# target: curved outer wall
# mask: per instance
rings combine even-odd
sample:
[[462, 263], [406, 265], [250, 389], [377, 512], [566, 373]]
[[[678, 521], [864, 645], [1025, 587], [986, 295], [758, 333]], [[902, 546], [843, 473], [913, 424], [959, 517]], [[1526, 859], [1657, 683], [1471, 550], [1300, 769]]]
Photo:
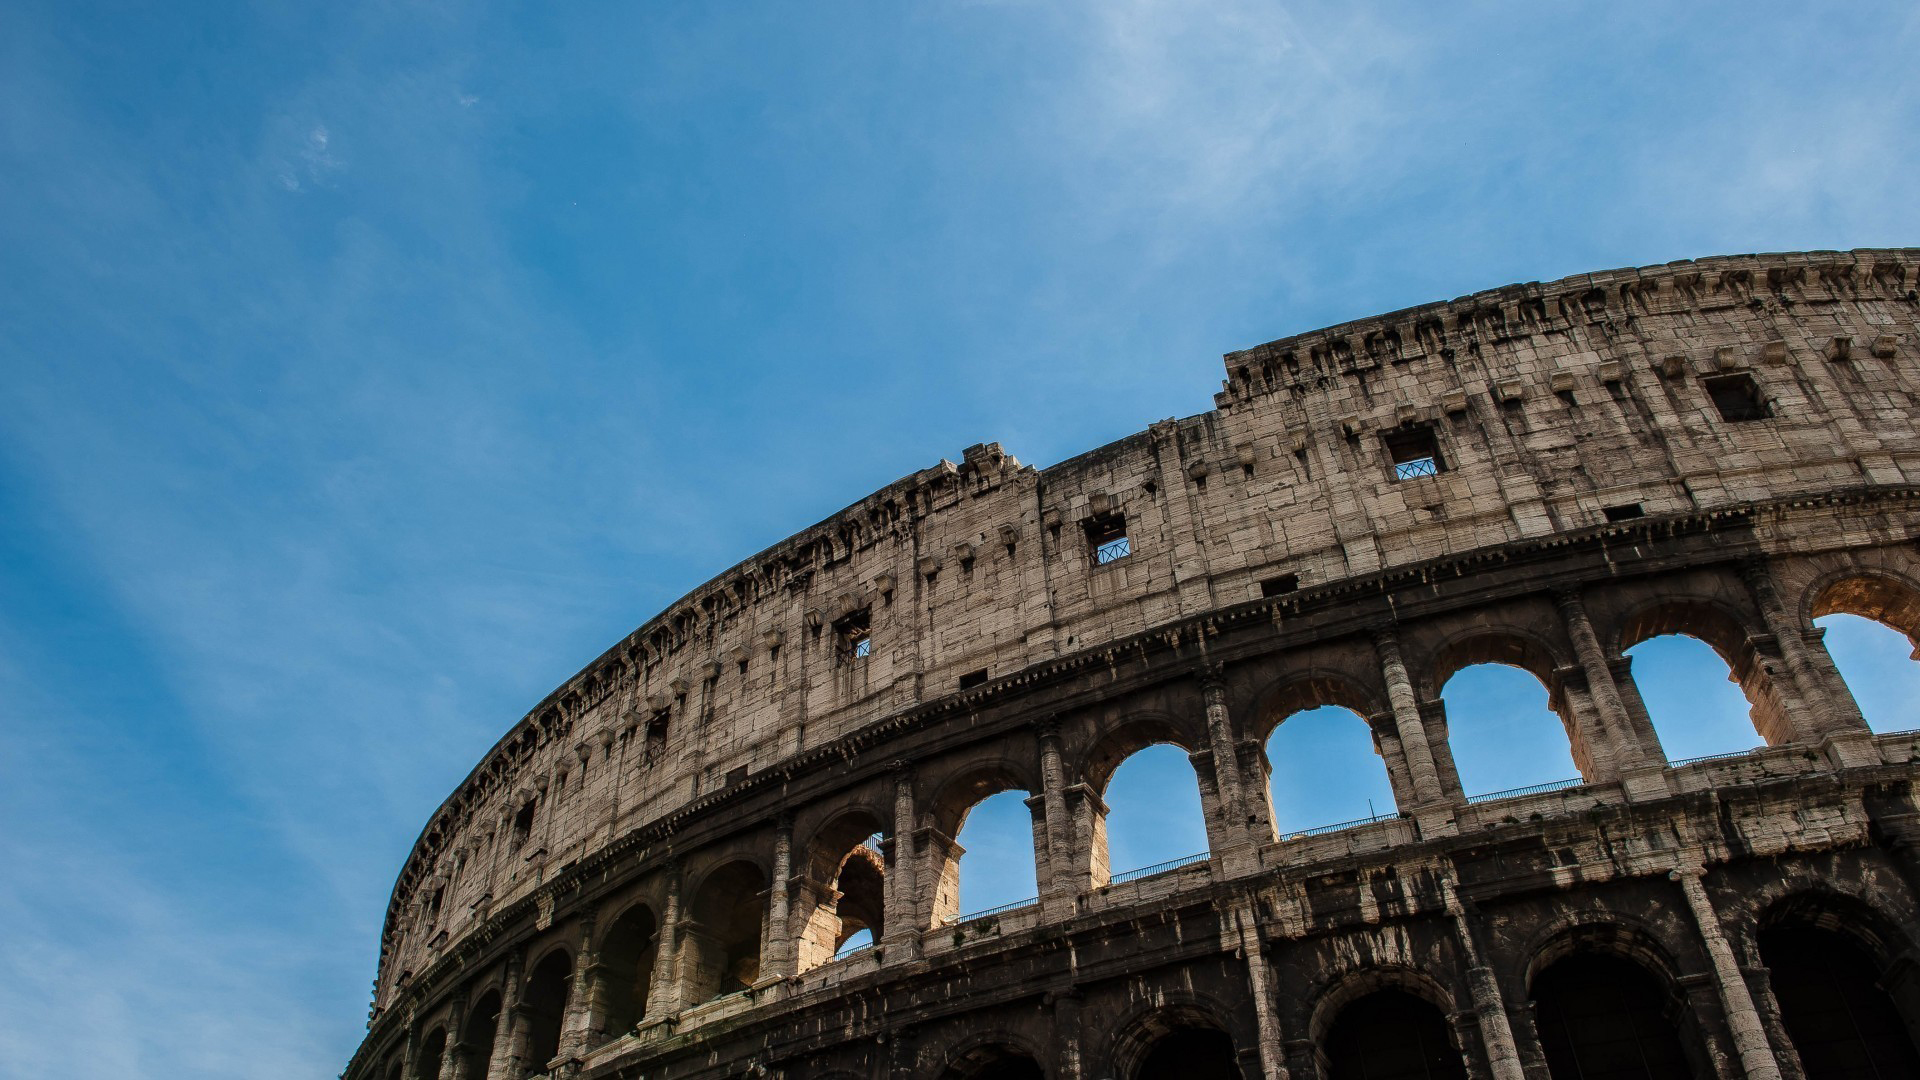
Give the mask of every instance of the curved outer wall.
[[[1893, 962], [1919, 933], [1912, 736], [1870, 734], [1809, 619], [1847, 610], [1920, 633], [1920, 360], [1915, 249], [1714, 258], [1500, 289], [1229, 353], [1217, 406], [1039, 471], [986, 444], [900, 481], [711, 580], [603, 654], [516, 724], [433, 815], [402, 870], [386, 915], [369, 1034], [346, 1077], [989, 1075], [1006, 1054], [1030, 1056], [1049, 1077], [1149, 1076], [1157, 1040], [1184, 1025], [1226, 1037], [1244, 1076], [1316, 1076], [1342, 1004], [1391, 986], [1433, 1003], [1472, 1075], [1547, 1075], [1527, 1001], [1543, 964], [1592, 940], [1669, 980], [1693, 1066], [1728, 1076], [1798, 1075], [1755, 945], [1757, 929], [1806, 891], [1880, 912], [1864, 939]], [[1490, 659], [1527, 668], [1547, 684], [1583, 775], [1577, 787], [1469, 803], [1452, 766], [1439, 690], [1453, 669]], [[1399, 802], [1397, 817], [1323, 835], [1276, 838], [1266, 792], [1265, 736], [1292, 711], [1344, 704], [1365, 716]], [[1705, 638], [1731, 664], [1767, 746], [1739, 759], [1672, 765], [1664, 758], [1621, 652], [1640, 639], [1677, 630]], [[1134, 881], [1108, 883], [1101, 792], [1119, 759], [1155, 741], [1189, 750], [1207, 814], [1208, 858]], [[976, 799], [1008, 787], [1032, 792], [1040, 901], [1017, 910], [955, 921], [953, 832]], [[856, 846], [881, 884], [861, 916], [844, 867]], [[876, 928], [876, 949], [828, 959], [855, 919]], [[1131, 553], [1098, 564], [1103, 529], [1124, 531]]]

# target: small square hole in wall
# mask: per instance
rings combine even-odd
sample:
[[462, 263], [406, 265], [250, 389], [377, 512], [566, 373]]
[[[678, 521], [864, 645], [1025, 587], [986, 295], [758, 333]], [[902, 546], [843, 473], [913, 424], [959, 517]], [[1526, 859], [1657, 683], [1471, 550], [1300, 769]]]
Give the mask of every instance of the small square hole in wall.
[[1603, 508], [1603, 514], [1606, 521], [1613, 522], [1629, 520], [1646, 516], [1644, 509], [1641, 503], [1631, 503], [1612, 506]]
[[984, 668], [961, 675], [958, 680], [958, 689], [965, 690], [983, 685], [988, 679], [988, 670]]
[[1703, 385], [1722, 419], [1729, 422], [1744, 422], [1768, 419], [1773, 415], [1754, 377], [1749, 372], [1735, 372], [1702, 379]]
[[1383, 435], [1383, 440], [1391, 460], [1395, 480], [1405, 480], [1433, 476], [1446, 469], [1434, 431], [1429, 425], [1415, 425], [1394, 430]]
[[862, 608], [844, 616], [833, 624], [839, 657], [842, 661], [850, 662], [868, 657], [871, 653], [871, 614], [869, 608]]
[[1088, 519], [1085, 526], [1091, 556], [1095, 565], [1104, 565], [1125, 557], [1132, 553], [1125, 515], [1118, 513], [1107, 513]]
[[1297, 591], [1299, 584], [1299, 578], [1297, 574], [1285, 574], [1260, 581], [1261, 597], [1269, 598]]

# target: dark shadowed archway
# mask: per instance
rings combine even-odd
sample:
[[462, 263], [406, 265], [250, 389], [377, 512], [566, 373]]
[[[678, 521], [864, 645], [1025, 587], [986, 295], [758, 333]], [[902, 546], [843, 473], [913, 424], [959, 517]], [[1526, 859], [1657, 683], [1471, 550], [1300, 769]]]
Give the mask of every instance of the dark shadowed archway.
[[1920, 1077], [1920, 1053], [1894, 1001], [1881, 985], [1881, 964], [1850, 935], [1814, 926], [1791, 925], [1763, 929], [1757, 938], [1785, 1028], [1809, 1080], [1882, 1080], [1894, 1077]]
[[1672, 1018], [1678, 1003], [1654, 975], [1630, 960], [1602, 953], [1582, 952], [1563, 957], [1543, 970], [1533, 981], [1536, 1026], [1553, 1080], [1688, 1080], [1694, 1075]]
[[1445, 1016], [1435, 1005], [1403, 989], [1383, 989], [1362, 997], [1343, 1008], [1328, 1031], [1322, 1050], [1329, 1080], [1466, 1080], [1467, 1074], [1461, 1054], [1454, 1045]]

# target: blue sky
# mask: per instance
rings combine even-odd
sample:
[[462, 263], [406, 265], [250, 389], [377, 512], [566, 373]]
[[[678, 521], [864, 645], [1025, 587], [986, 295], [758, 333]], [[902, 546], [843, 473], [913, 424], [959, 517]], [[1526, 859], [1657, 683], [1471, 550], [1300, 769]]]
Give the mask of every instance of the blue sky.
[[[34, 1075], [54, 1048], [87, 1048], [62, 1066], [76, 1078], [333, 1076], [360, 1038], [385, 896], [420, 822], [516, 716], [609, 643], [718, 570], [904, 474], [986, 439], [1043, 465], [1210, 403], [1224, 351], [1335, 322], [1507, 283], [1713, 253], [1919, 243], [1917, 19], [1911, 4], [1192, 4], [1138, 0], [812, 5], [383, 3], [133, 5], [7, 0], [0, 10], [0, 853], [0, 1074]], [[1492, 738], [1475, 777], [1546, 772], [1556, 746]], [[1526, 693], [1494, 677], [1453, 705], [1456, 737], [1469, 744], [1466, 697], [1519, 731]], [[1176, 831], [1140, 835], [1116, 814], [1116, 868], [1197, 850]], [[1365, 814], [1365, 788], [1344, 784], [1287, 809], [1301, 827]], [[1114, 780], [1175, 792], [1179, 773], [1140, 763]], [[1872, 691], [1911, 701], [1911, 670], [1887, 661]], [[982, 854], [969, 905], [998, 888]], [[1861, 649], [1905, 663], [1900, 647], [1863, 633]]]

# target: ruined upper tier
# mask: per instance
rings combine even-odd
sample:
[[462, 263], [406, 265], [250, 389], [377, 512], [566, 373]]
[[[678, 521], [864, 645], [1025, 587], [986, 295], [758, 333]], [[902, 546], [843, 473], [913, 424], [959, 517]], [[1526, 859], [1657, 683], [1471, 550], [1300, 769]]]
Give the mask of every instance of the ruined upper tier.
[[[431, 817], [398, 877], [385, 926], [375, 1008], [472, 930], [595, 851], [645, 830], [659, 835], [713, 794], [764, 777], [829, 744], [864, 753], [846, 737], [963, 694], [991, 695], [1059, 659], [1101, 650], [1154, 627], [1286, 589], [1310, 588], [1458, 552], [1590, 526], [1615, 516], [1690, 511], [1853, 484], [1920, 484], [1919, 385], [1913, 378], [1918, 250], [1900, 249], [1712, 258], [1503, 288], [1231, 352], [1215, 410], [1150, 429], [1041, 471], [988, 444], [896, 482], [703, 584], [602, 654], [518, 722]], [[1121, 536], [1129, 553], [1102, 563], [1096, 551]], [[1742, 409], [1770, 422], [1741, 423]]]

